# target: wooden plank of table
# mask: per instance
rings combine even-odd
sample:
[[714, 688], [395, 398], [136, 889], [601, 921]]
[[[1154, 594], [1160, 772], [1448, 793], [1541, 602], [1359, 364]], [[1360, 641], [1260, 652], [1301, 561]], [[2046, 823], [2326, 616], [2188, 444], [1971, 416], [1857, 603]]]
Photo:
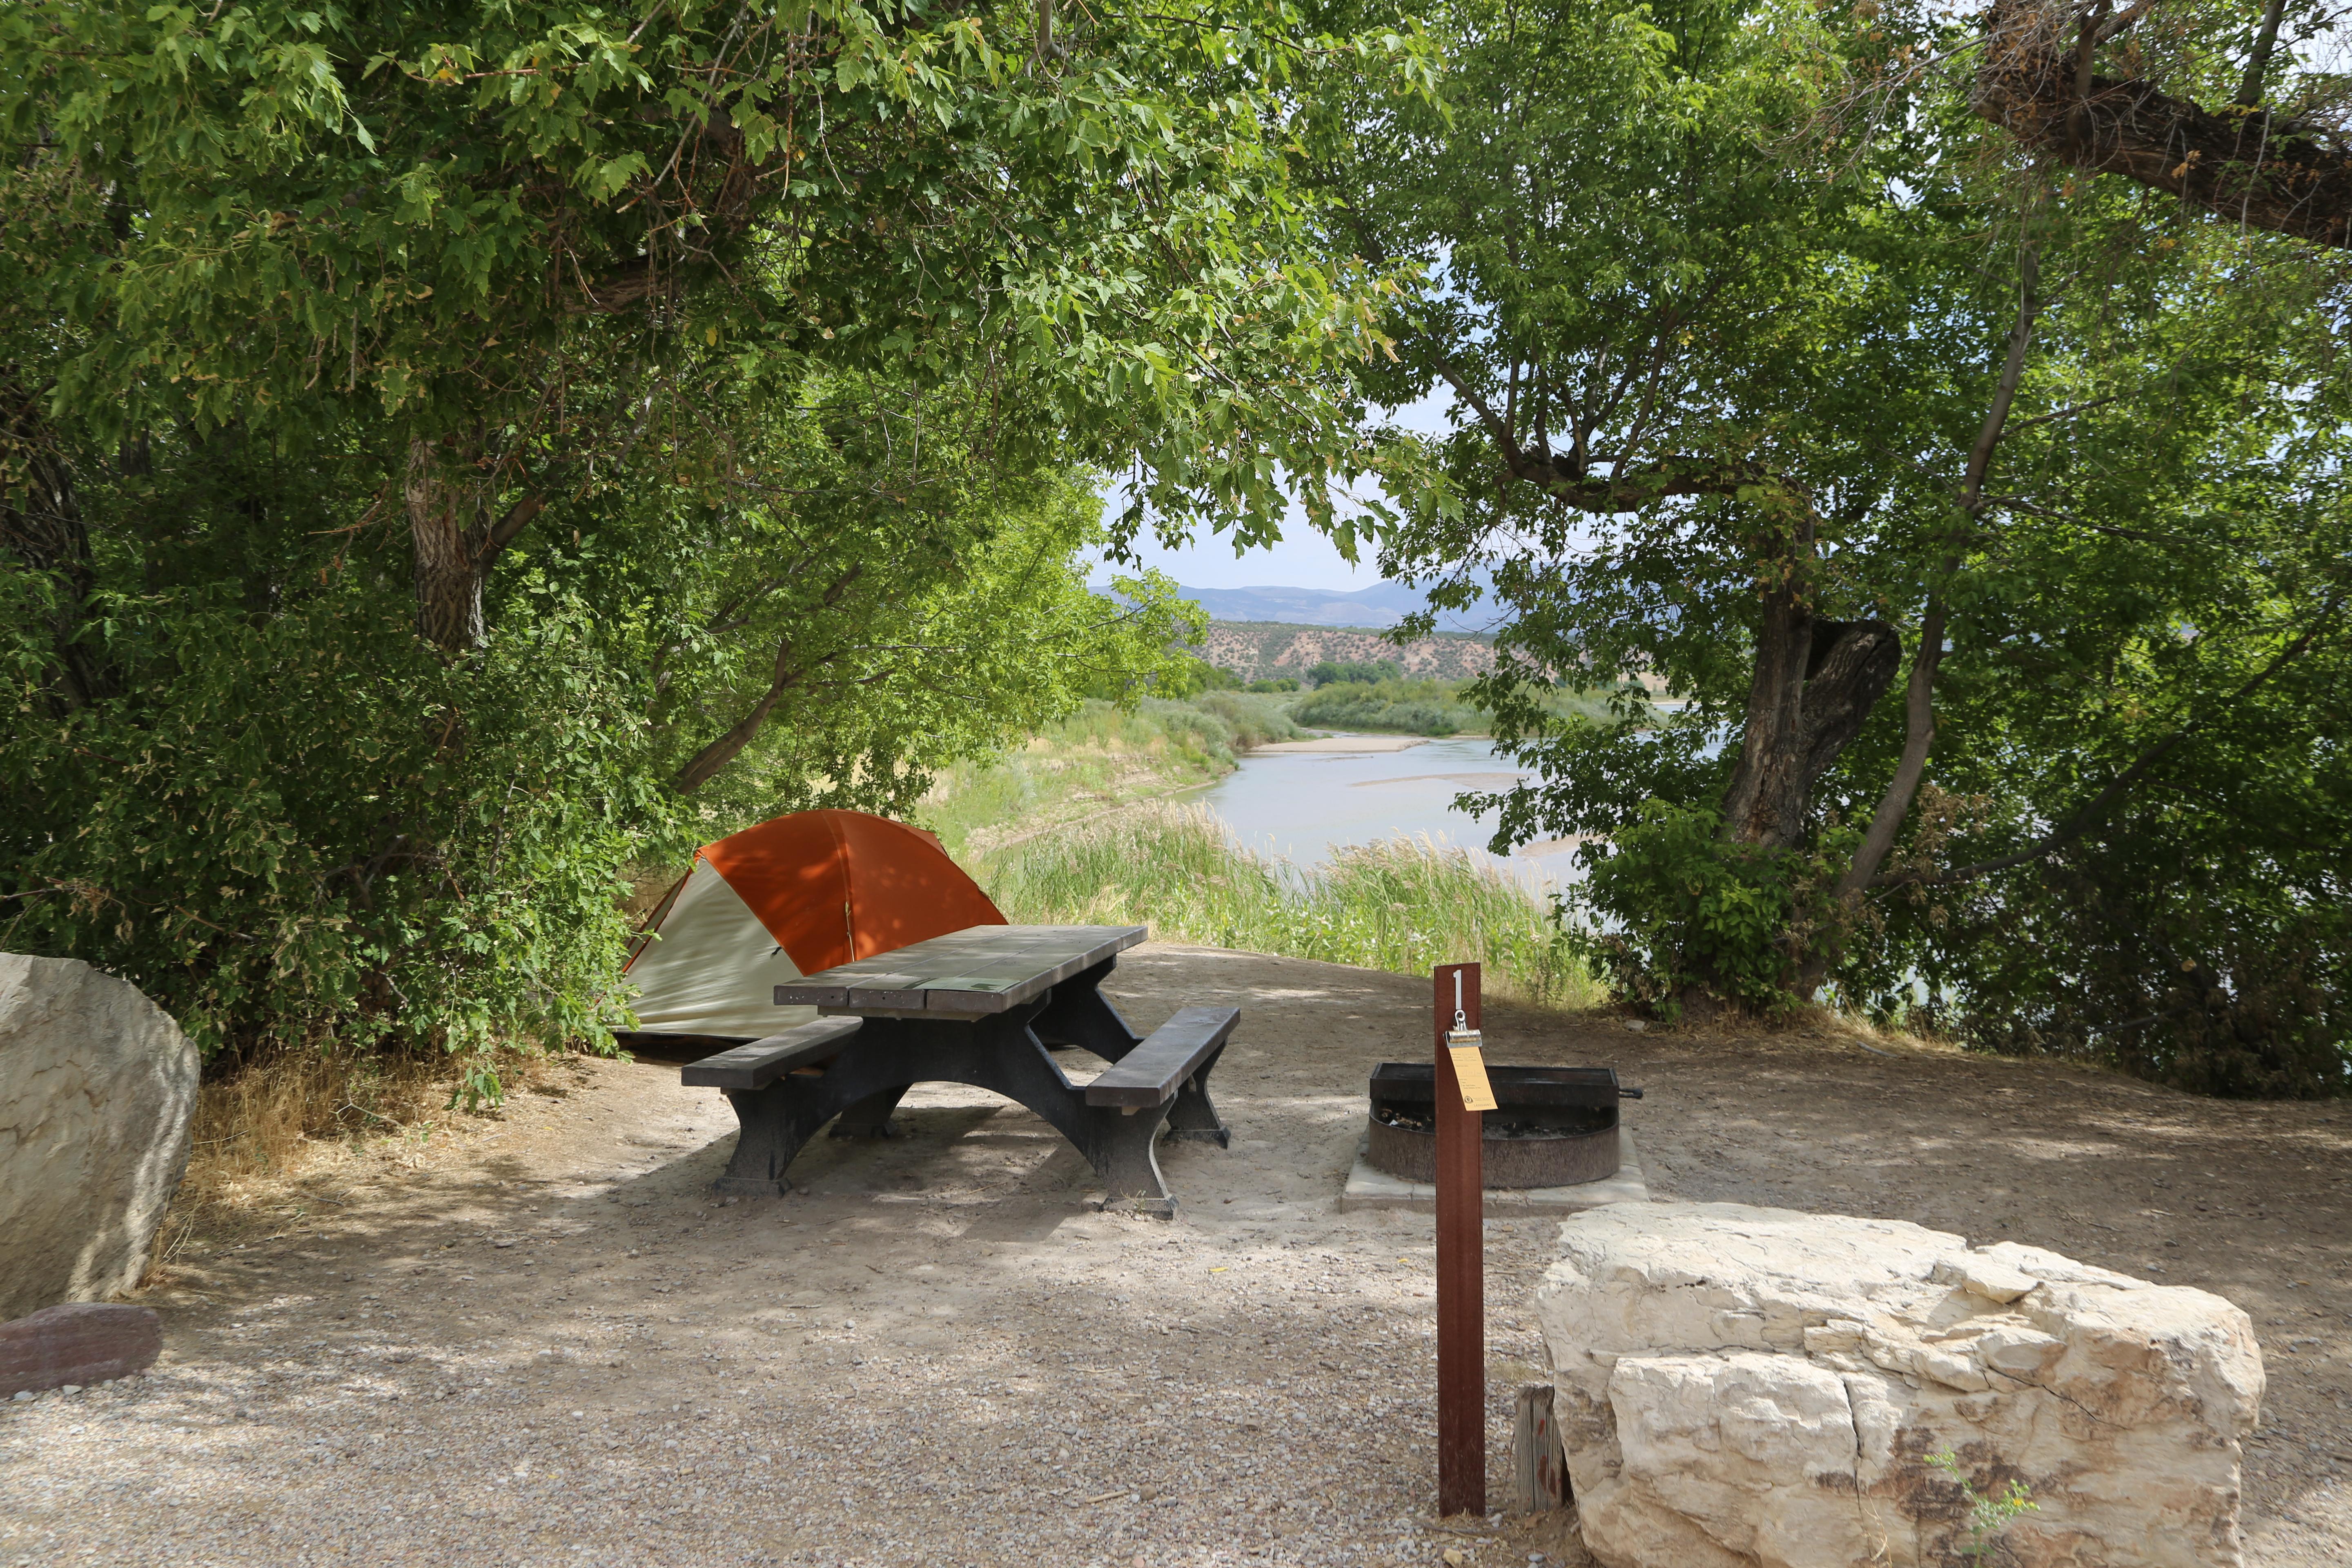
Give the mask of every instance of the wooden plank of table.
[[897, 1012], [935, 1011], [967, 1016], [1003, 1011], [1149, 936], [1147, 928], [1086, 926], [985, 926], [970, 928], [870, 958], [834, 967], [774, 988], [777, 1004]]
[[923, 994], [919, 988], [925, 977], [919, 971], [906, 971], [895, 973], [874, 973], [862, 975], [845, 988], [845, 1000], [840, 1005], [845, 1008], [898, 1009], [919, 1008], [923, 1005]]
[[945, 976], [923, 984], [926, 1009], [959, 1013], [989, 1013], [1003, 1011], [1144, 940], [1147, 928], [1079, 928], [1069, 935], [1093, 938], [1087, 946], [1072, 952], [1060, 942], [1039, 943], [1040, 958], [1050, 958], [1056, 950], [1065, 955], [1050, 965], [1035, 960], [1022, 965], [990, 965], [967, 973]]
[[[990, 933], [985, 941], [963, 942], [944, 938], [912, 945], [887, 955], [891, 968], [921, 974], [930, 984], [969, 975], [1014, 981], [1027, 980], [1076, 958], [1099, 955], [1140, 940], [1141, 928], [1048, 928], [1003, 927], [980, 929]], [[834, 980], [840, 972], [836, 970], [809, 978], [815, 983]]]

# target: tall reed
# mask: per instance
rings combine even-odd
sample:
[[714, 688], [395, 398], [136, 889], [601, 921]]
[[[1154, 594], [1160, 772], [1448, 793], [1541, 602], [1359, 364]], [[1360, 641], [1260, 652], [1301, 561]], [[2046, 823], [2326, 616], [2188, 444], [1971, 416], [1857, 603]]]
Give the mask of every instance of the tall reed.
[[1605, 994], [1580, 963], [1567, 952], [1546, 911], [1530, 891], [1481, 857], [1426, 838], [1402, 838], [1339, 850], [1329, 866], [1303, 869], [1234, 846], [1215, 816], [1202, 808], [1142, 807], [1060, 833], [1041, 835], [986, 858], [975, 868], [1001, 908], [1015, 922], [1149, 924], [1160, 937], [1413, 974], [1449, 962], [1480, 962], [1489, 989], [1545, 1005], [1598, 1006]]
[[939, 834], [951, 855], [961, 858], [1115, 806], [1213, 781], [1233, 770], [1236, 752], [1303, 734], [1276, 702], [1245, 694], [1216, 690], [1183, 702], [1148, 699], [1130, 710], [1094, 700], [1034, 736], [1025, 746], [942, 768], [916, 816], [920, 825]]

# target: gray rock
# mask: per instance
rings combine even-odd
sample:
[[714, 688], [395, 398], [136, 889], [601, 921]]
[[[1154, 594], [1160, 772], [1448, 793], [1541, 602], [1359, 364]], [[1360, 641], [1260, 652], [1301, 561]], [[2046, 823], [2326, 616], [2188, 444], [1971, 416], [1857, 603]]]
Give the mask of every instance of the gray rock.
[[135, 987], [78, 961], [0, 953], [0, 1320], [13, 1319], [60, 1302], [95, 1300], [136, 1288], [145, 1269], [157, 1226], [186, 1166], [198, 1079], [197, 1053], [173, 1020]]

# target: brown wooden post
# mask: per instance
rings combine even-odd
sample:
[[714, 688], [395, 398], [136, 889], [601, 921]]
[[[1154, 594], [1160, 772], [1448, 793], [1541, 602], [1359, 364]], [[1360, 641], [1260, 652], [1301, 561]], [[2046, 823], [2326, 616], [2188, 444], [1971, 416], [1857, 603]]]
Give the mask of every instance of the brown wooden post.
[[1480, 1026], [1479, 964], [1460, 964], [1435, 968], [1436, 1173], [1435, 1207], [1437, 1290], [1439, 1514], [1486, 1513], [1482, 1115], [1465, 1109], [1445, 1035], [1455, 1024], [1457, 984], [1464, 1025], [1474, 1031]]

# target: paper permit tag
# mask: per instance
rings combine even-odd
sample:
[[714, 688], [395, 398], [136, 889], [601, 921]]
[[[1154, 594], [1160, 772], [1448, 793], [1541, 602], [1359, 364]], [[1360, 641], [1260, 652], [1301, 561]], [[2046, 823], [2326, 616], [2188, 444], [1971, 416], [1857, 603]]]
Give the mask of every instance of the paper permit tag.
[[1498, 1109], [1483, 1060], [1481, 1033], [1470, 1030], [1449, 1030], [1444, 1037], [1465, 1110], [1478, 1111]]

